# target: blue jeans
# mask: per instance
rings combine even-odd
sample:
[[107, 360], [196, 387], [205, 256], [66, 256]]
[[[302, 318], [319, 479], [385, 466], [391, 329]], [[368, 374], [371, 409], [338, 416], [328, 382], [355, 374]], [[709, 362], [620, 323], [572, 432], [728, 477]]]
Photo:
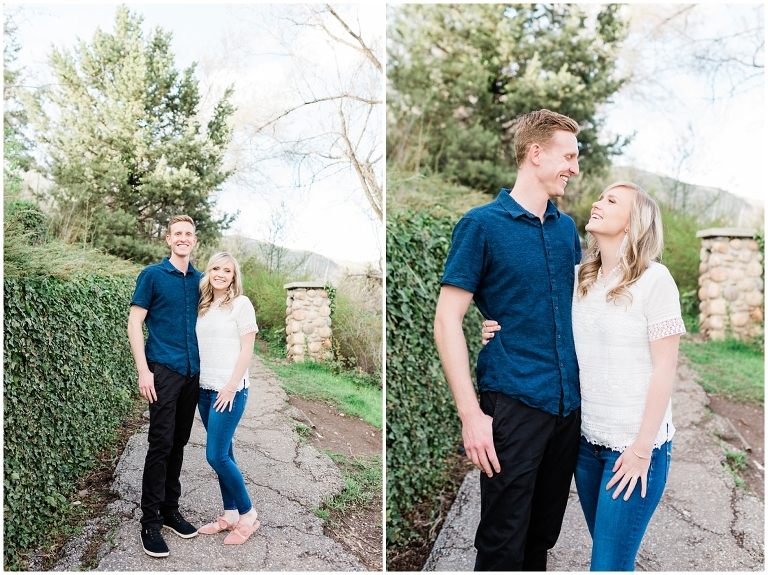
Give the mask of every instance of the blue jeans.
[[590, 571], [634, 571], [634, 562], [647, 526], [662, 496], [668, 476], [671, 458], [672, 444], [671, 440], [652, 452], [645, 499], [641, 497], [641, 482], [637, 483], [629, 501], [624, 501], [625, 489], [617, 499], [611, 498], [616, 486], [607, 491], [605, 487], [614, 474], [613, 467], [621, 453], [590, 443], [582, 436], [575, 473], [575, 480], [580, 502], [593, 543]]
[[224, 510], [236, 510], [242, 515], [252, 510], [252, 504], [246, 489], [242, 474], [236, 464], [232, 447], [232, 441], [235, 430], [246, 407], [248, 395], [248, 388], [238, 391], [233, 400], [231, 412], [228, 408], [221, 412], [216, 412], [213, 407], [219, 392], [200, 388], [199, 393], [198, 408], [207, 434], [206, 457], [208, 462], [217, 474], [221, 491]]

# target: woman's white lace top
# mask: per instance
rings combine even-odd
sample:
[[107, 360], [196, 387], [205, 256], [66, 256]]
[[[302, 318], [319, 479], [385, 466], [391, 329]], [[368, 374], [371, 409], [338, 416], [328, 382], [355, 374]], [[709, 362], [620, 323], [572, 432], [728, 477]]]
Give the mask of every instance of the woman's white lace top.
[[[685, 333], [680, 307], [678, 290], [673, 278], [665, 266], [653, 261], [637, 282], [628, 288], [633, 298], [631, 304], [626, 296], [619, 301], [606, 302], [606, 292], [619, 281], [616, 277], [598, 278], [583, 299], [573, 298], [573, 334], [579, 366], [582, 403], [581, 433], [591, 443], [621, 452], [634, 442], [640, 429], [653, 368], [649, 342], [671, 335]], [[675, 431], [671, 418], [671, 399], [654, 442], [654, 449], [672, 438]]]
[[[232, 302], [232, 306], [220, 306], [223, 297], [215, 301], [204, 316], [198, 317], [196, 327], [200, 360], [200, 388], [219, 391], [228, 383], [232, 375], [241, 349], [240, 336], [252, 332], [258, 332], [253, 305], [246, 296], [240, 295]], [[247, 369], [237, 387], [238, 391], [249, 385]]]

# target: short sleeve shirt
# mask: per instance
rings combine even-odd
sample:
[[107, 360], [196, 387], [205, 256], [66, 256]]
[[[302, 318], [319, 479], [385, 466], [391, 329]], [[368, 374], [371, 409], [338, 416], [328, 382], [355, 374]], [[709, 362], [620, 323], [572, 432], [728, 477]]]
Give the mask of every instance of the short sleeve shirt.
[[[198, 318], [196, 331], [197, 331], [200, 353], [200, 388], [218, 391], [228, 384], [233, 374], [241, 348], [240, 336], [253, 332], [258, 332], [254, 307], [248, 297], [241, 295], [234, 299], [230, 305], [220, 305], [223, 297], [212, 303], [206, 314]], [[248, 369], [235, 387], [238, 391], [248, 386]]]
[[502, 189], [495, 202], [470, 210], [454, 228], [452, 243], [441, 284], [454, 286], [471, 292], [478, 308], [485, 318], [498, 321], [502, 328], [479, 353], [476, 372], [479, 391], [497, 391], [551, 414], [567, 415], [580, 406], [578, 368], [572, 332], [571, 315], [575, 265], [581, 260], [581, 246], [576, 227], [572, 219], [548, 202], [543, 222], [516, 202], [508, 189]]
[[167, 256], [161, 263], [148, 266], [139, 274], [131, 303], [147, 310], [145, 321], [148, 331], [145, 347], [147, 362], [158, 363], [179, 374], [191, 376], [200, 372], [200, 361], [196, 332], [197, 310], [200, 295], [199, 286], [203, 274], [189, 264], [186, 274], [176, 269]]
[[[618, 277], [598, 279], [581, 300], [574, 292], [573, 327], [579, 361], [582, 402], [581, 434], [591, 443], [621, 452], [635, 441], [643, 419], [653, 368], [650, 342], [672, 335], [685, 333], [685, 327], [682, 319], [678, 288], [668, 269], [660, 263], [652, 262], [643, 274], [627, 291], [632, 295], [609, 301], [606, 294], [618, 281]], [[675, 432], [672, 417], [670, 399], [654, 442], [656, 448], [672, 438]]]

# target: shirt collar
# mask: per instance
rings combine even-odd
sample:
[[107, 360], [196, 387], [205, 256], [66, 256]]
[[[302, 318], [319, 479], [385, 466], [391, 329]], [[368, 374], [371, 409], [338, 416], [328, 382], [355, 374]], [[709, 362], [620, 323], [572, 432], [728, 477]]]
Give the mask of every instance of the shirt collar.
[[[181, 273], [177, 268], [170, 263], [170, 259], [167, 255], [161, 263], [164, 270], [171, 273]], [[189, 261], [187, 270], [187, 274], [191, 273], [193, 274], [197, 272], [197, 271], [192, 265]]]
[[[511, 190], [502, 187], [497, 199], [508, 213], [514, 218], [526, 215], [530, 217], [536, 217], [521, 206], [510, 194]], [[550, 200], [548, 200], [544, 219], [550, 216], [553, 216], [559, 218], [561, 214], [560, 212]]]

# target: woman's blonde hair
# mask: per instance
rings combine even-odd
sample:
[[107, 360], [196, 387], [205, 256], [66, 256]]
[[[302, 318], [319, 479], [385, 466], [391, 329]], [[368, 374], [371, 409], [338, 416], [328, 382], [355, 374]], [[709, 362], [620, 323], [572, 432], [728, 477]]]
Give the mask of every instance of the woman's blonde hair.
[[228, 306], [232, 309], [232, 302], [243, 293], [241, 275], [239, 265], [235, 258], [230, 254], [226, 252], [219, 252], [211, 256], [207, 264], [205, 273], [200, 282], [200, 290], [201, 294], [198, 309], [198, 317], [204, 316], [209, 310], [214, 298], [213, 291], [210, 281], [211, 271], [213, 267], [222, 265], [226, 262], [231, 262], [234, 273], [232, 282], [220, 306]]
[[[619, 262], [623, 276], [618, 284], [608, 291], [606, 297], [607, 301], [617, 301], [624, 296], [628, 297], [631, 303], [633, 297], [627, 288], [635, 283], [649, 266], [651, 261], [657, 260], [661, 255], [663, 248], [663, 232], [660, 209], [655, 201], [639, 186], [631, 182], [619, 181], [608, 186], [601, 195], [615, 188], [626, 188], [634, 191], [634, 198], [630, 213], [630, 219], [627, 243]], [[577, 298], [582, 299], [597, 278], [602, 262], [596, 238], [588, 233], [587, 238], [587, 247], [580, 266], [578, 275]], [[602, 270], [606, 274], [611, 270]]]

